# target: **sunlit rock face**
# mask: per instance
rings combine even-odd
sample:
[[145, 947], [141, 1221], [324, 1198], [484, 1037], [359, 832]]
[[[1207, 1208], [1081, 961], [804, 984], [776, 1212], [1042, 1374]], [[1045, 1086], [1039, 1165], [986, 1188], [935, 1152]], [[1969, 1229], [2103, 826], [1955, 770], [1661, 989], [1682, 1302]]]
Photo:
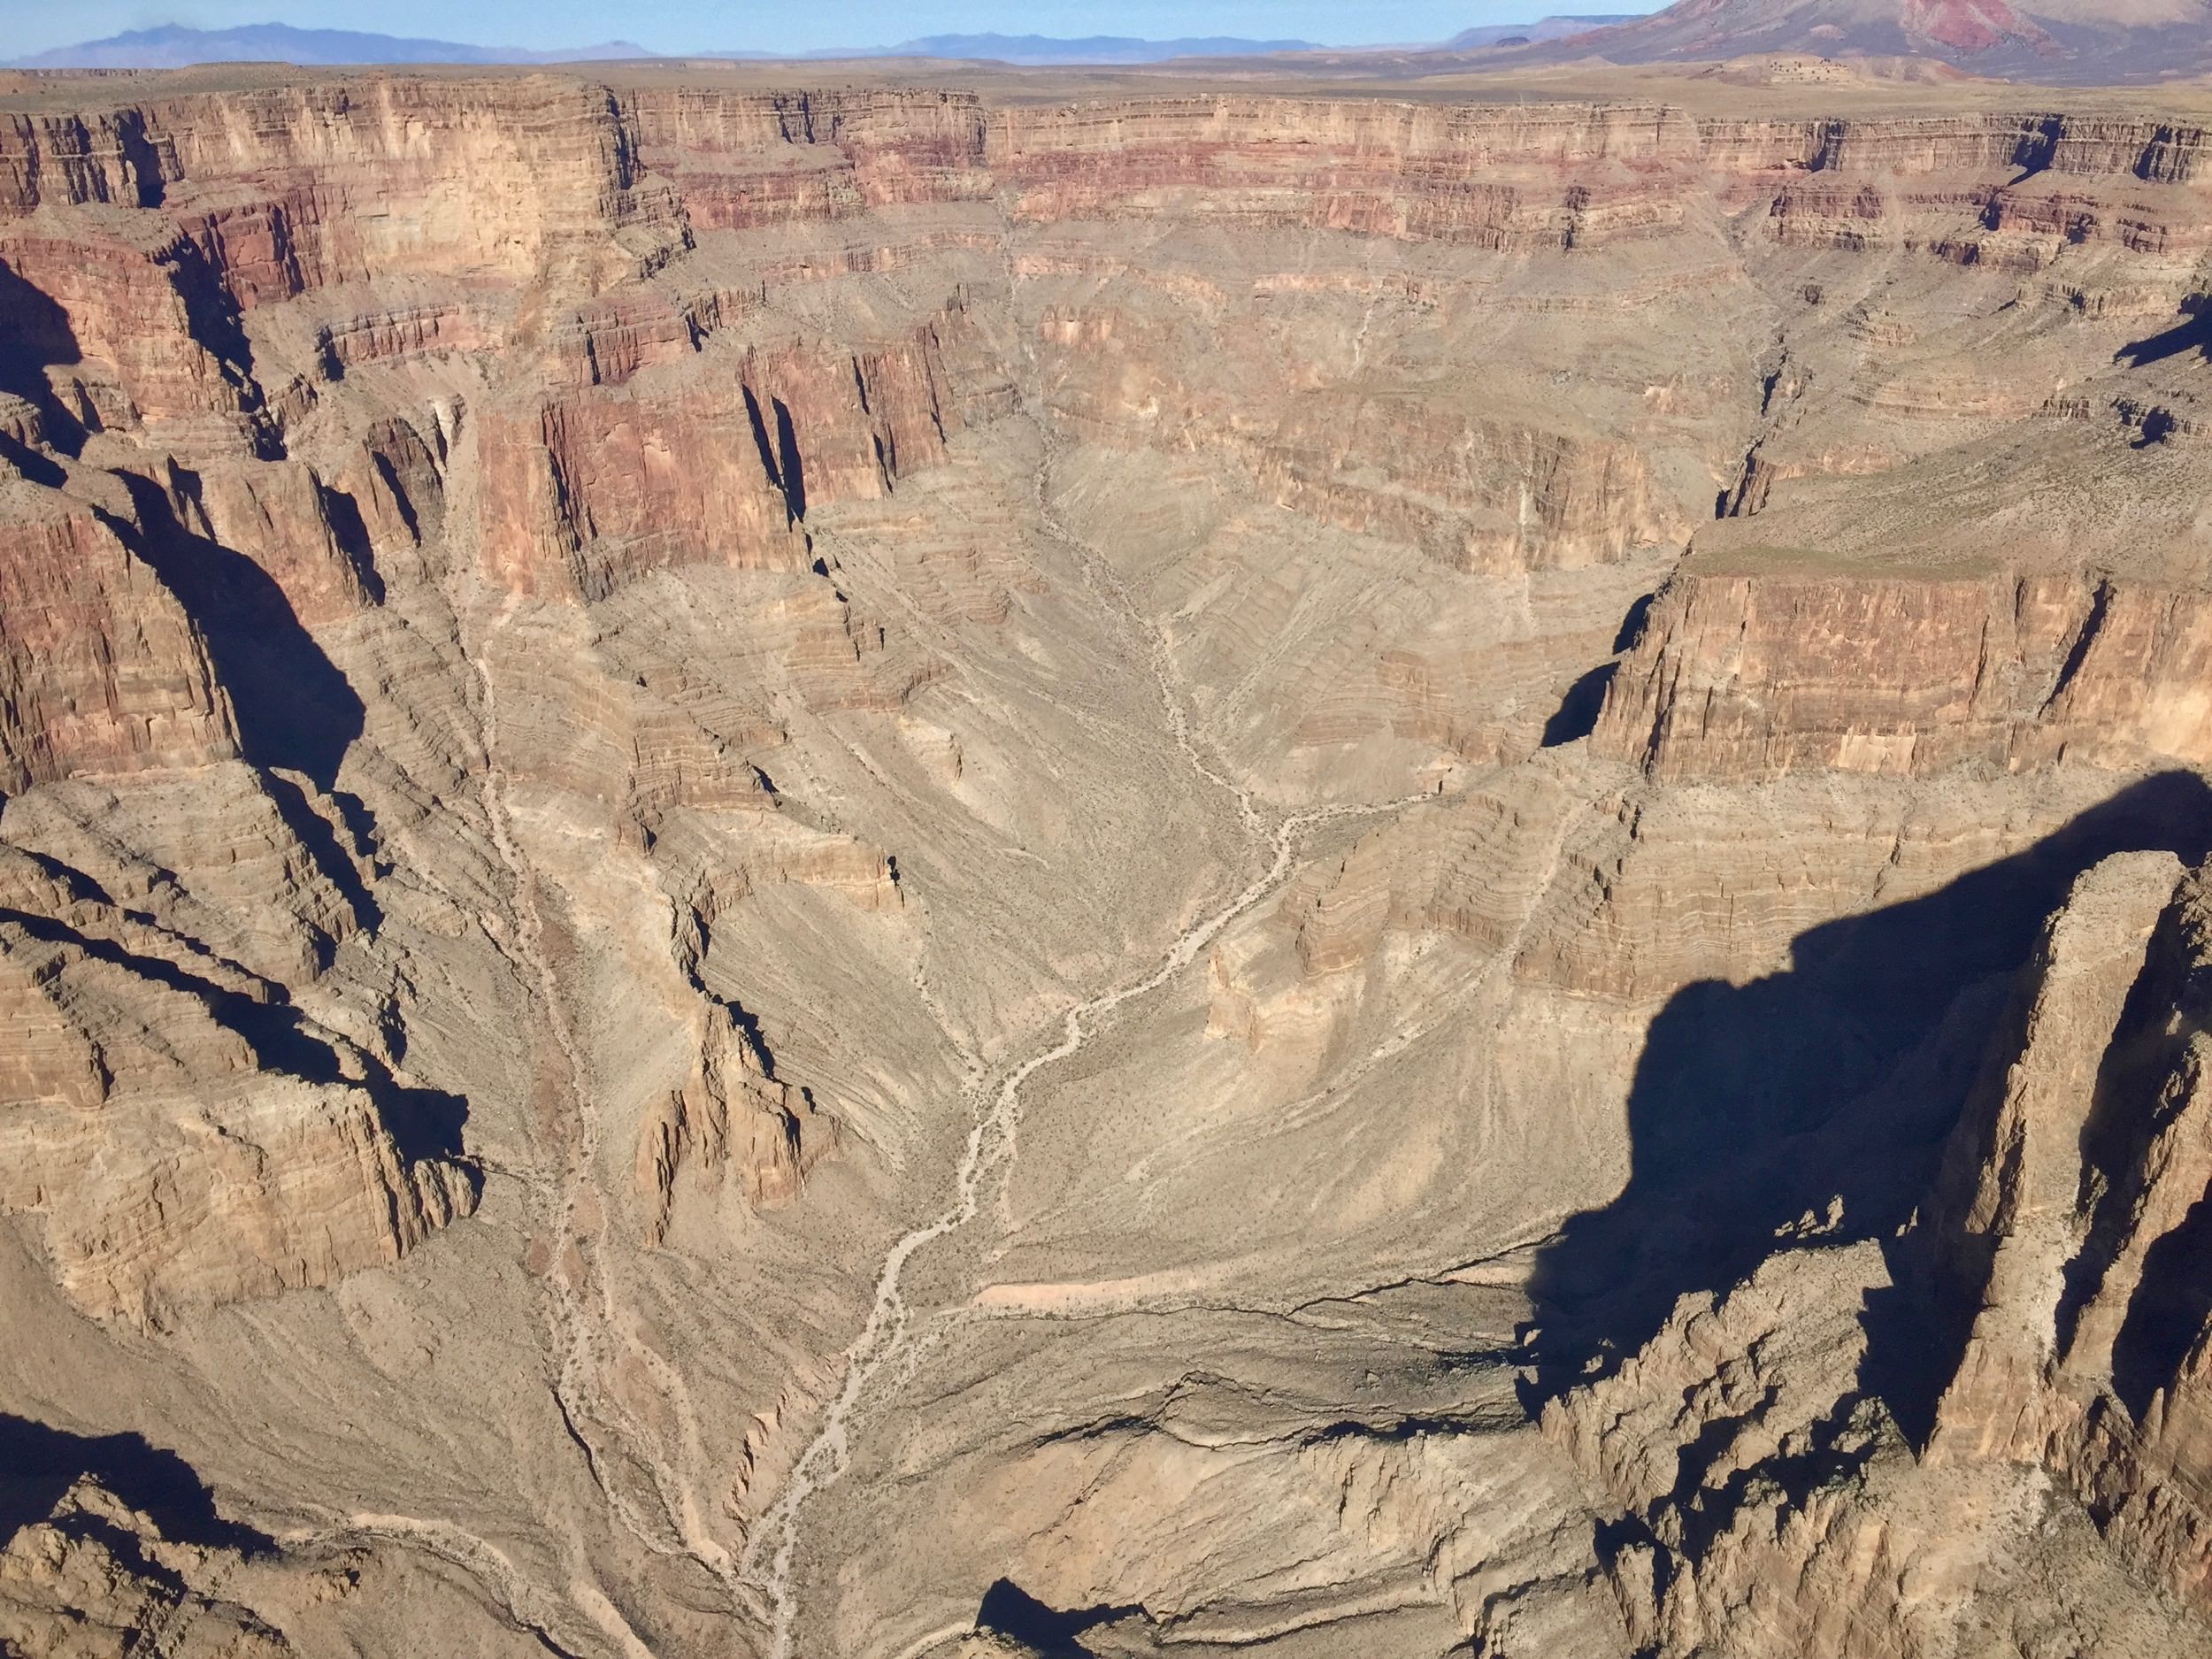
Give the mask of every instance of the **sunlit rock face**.
[[2105, 1655], [2212, 1650], [2204, 861], [2212, 847], [2212, 550], [2203, 523], [2212, 192], [2200, 96], [1627, 73], [1462, 83], [895, 76], [662, 67], [589, 75], [215, 71], [0, 82], [0, 1646], [35, 1654], [488, 1654], [969, 1656], [1041, 1654]]

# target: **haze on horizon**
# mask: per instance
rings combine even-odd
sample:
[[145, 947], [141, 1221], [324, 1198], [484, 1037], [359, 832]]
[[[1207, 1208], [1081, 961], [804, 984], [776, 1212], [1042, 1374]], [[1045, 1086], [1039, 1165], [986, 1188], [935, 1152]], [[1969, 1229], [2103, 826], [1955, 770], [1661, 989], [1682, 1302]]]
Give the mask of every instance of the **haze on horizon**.
[[[372, 12], [349, 0], [200, 0], [167, 7], [138, 0], [89, 0], [65, 9], [41, 0], [0, 0], [0, 31], [9, 58], [165, 23], [214, 29], [275, 22], [303, 28], [346, 29], [488, 45], [555, 50], [620, 38], [660, 53], [744, 50], [776, 53], [890, 44], [930, 35], [974, 32], [1079, 37], [1105, 35], [1156, 39], [1213, 35], [1306, 40], [1326, 45], [1431, 42], [1478, 25], [1525, 20], [1576, 6], [1519, 5], [1509, 0], [1405, 0], [1380, 6], [1348, 5], [1338, 0], [934, 0], [919, 6], [887, 0], [824, 0], [805, 8], [676, 0], [647, 10], [610, 4], [607, 0], [487, 0], [461, 12], [442, 0], [388, 0]], [[1639, 12], [1656, 9], [1652, 0], [1609, 0], [1581, 10]]]

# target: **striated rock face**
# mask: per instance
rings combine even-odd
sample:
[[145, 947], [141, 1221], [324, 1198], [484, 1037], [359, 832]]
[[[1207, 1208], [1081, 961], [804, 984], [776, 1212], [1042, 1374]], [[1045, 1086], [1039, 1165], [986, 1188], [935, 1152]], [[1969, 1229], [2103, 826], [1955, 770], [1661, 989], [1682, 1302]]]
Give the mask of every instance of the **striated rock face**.
[[[375, 1059], [280, 1004], [280, 988], [144, 915], [118, 908], [65, 865], [9, 848], [7, 904], [0, 926], [0, 975], [8, 1020], [6, 1175], [0, 1207], [44, 1217], [43, 1238], [65, 1290], [95, 1316], [157, 1324], [191, 1305], [334, 1281], [349, 1270], [390, 1261], [476, 1202], [473, 1176], [457, 1165], [403, 1156], [386, 1120], [407, 1094]], [[262, 877], [281, 890], [287, 875], [266, 871]]]
[[[2055, 1359], [2060, 1306], [2048, 1286], [2065, 1283], [2067, 1258], [2078, 1248], [2077, 1209], [2085, 1193], [2081, 1147], [2104, 1056], [2116, 1039], [2130, 991], [2140, 978], [2153, 928], [2172, 894], [2177, 871], [2153, 855], [2138, 866], [2106, 866], [2078, 887], [2041, 951], [2034, 1000], [2021, 1017], [2020, 1056], [2008, 1069], [2001, 1101], [1971, 1109], [1954, 1142], [1954, 1169], [1932, 1221], [1934, 1231], [1955, 1233], [1969, 1280], [1979, 1266], [1981, 1303], [1961, 1367], [1939, 1405], [1932, 1458], [2036, 1454], [2040, 1438], [2026, 1414]], [[1970, 1191], [1956, 1165], [1976, 1164]]]
[[2212, 809], [2212, 572], [2205, 548], [2207, 114], [2186, 86], [2123, 96], [1656, 72], [1532, 81], [911, 78], [663, 64], [551, 73], [203, 72], [0, 83], [0, 1645], [30, 1653], [396, 1653], [810, 1655], [1254, 1653], [1978, 1659], [2207, 1651], [2212, 1318], [2201, 1263], [2212, 1151], [2198, 1105]]
[[[1942, 1463], [1976, 1455], [2047, 1462], [2075, 1487], [2098, 1523], [2183, 1597], [2201, 1609], [2208, 1591], [2198, 1544], [2208, 1525], [2200, 1498], [2208, 1442], [2197, 1425], [2208, 1312], [2194, 1271], [2195, 1228], [2208, 1179], [2195, 1104], [2200, 1061], [2193, 1005], [2205, 960], [2201, 873], [2174, 887], [2146, 871], [2132, 914], [2102, 922], [2110, 986], [2081, 1021], [2070, 1077], [2021, 1060], [2003, 1099], [1962, 1121], [1932, 1216], [1959, 1294], [1980, 1300], [1957, 1378], [1942, 1397], [1929, 1458]], [[2078, 897], [2066, 918], [2085, 929], [2100, 923]], [[2030, 1048], [2040, 1038], [2047, 994], [2030, 1015]]]
[[2201, 689], [2211, 626], [2198, 590], [2082, 576], [1958, 578], [1870, 572], [1795, 573], [1786, 557], [1754, 576], [1690, 566], [1659, 595], [1638, 646], [1622, 663], [1594, 733], [1594, 748], [1669, 779], [1753, 780], [1824, 769], [1879, 775], [1924, 775], [1972, 761], [2019, 772], [2069, 755], [2113, 765], [2139, 764], [2165, 755], [2198, 765], [2212, 755], [2212, 710]]
[[0, 1555], [0, 1631], [12, 1650], [28, 1655], [123, 1655], [150, 1641], [168, 1641], [168, 1651], [244, 1659], [275, 1659], [296, 1651], [280, 1634], [244, 1607], [212, 1597], [195, 1585], [216, 1585], [240, 1563], [238, 1554], [170, 1544], [145, 1517], [88, 1479], [71, 1488], [51, 1515], [19, 1527]]
[[211, 666], [204, 641], [157, 577], [88, 504], [65, 506], [53, 495], [21, 487], [0, 567], [0, 600], [7, 608], [4, 725], [0, 726], [0, 757], [8, 793], [67, 778], [210, 764], [235, 753], [235, 728], [227, 699]]
[[2154, 1254], [2170, 1272], [2185, 1244], [2184, 1211], [2144, 1202], [2170, 1175], [2200, 1199], [2203, 1172], [2177, 1170], [2171, 1133], [2188, 1038], [2201, 878], [2163, 853], [2109, 858], [2080, 879], [2023, 971], [1918, 1216], [1893, 1245], [1854, 1242], [1843, 1199], [1790, 1230], [1751, 1277], [1724, 1295], [1686, 1296], [1641, 1350], [1546, 1406], [1543, 1429], [1615, 1496], [1629, 1524], [1608, 1570], [1632, 1633], [1661, 1650], [1957, 1653], [1994, 1638], [2032, 1651], [2046, 1629], [2093, 1607], [2101, 1640], [2200, 1651], [2206, 1640], [2182, 1609], [2203, 1604], [2192, 1540], [2202, 1537], [2200, 1449], [2163, 1430], [2205, 1331], [2202, 1298], [2155, 1284], [2143, 1266]]
[[643, 572], [686, 564], [718, 563], [738, 570], [804, 571], [812, 562], [808, 539], [797, 527], [810, 508], [887, 495], [900, 471], [940, 460], [960, 417], [946, 389], [935, 326], [927, 326], [914, 339], [840, 361], [787, 350], [765, 362], [752, 353], [672, 399], [640, 388], [547, 403], [530, 429], [503, 416], [490, 416], [477, 438], [490, 491], [484, 503], [484, 553], [490, 579], [517, 591], [602, 599], [615, 584]]

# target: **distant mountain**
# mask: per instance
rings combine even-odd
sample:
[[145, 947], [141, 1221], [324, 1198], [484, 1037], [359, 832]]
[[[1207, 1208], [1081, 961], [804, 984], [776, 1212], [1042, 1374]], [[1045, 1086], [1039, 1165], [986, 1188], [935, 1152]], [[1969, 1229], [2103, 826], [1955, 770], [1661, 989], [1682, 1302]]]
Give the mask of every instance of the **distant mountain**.
[[278, 61], [307, 65], [430, 63], [472, 65], [546, 64], [643, 58], [654, 55], [630, 42], [618, 42], [565, 50], [541, 51], [338, 30], [303, 29], [273, 22], [210, 31], [173, 25], [133, 31], [16, 59], [6, 66], [19, 68], [169, 68], [233, 61]]
[[1548, 42], [1576, 37], [1607, 27], [1633, 20], [1640, 13], [1586, 16], [1552, 16], [1530, 23], [1491, 25], [1467, 29], [1445, 42], [1445, 50], [1458, 51], [1472, 50], [1502, 45]]
[[887, 50], [887, 55], [997, 62], [1029, 65], [1149, 64], [1183, 58], [1242, 57], [1318, 50], [1312, 42], [1297, 40], [1255, 40], [1233, 37], [1190, 37], [1161, 41], [1108, 36], [1066, 39], [1042, 36], [979, 34], [936, 35], [910, 40]]
[[[571, 50], [545, 51], [338, 30], [303, 29], [270, 22], [211, 31], [173, 26], [132, 31], [14, 60], [3, 66], [17, 68], [172, 68], [215, 62], [276, 61], [308, 65], [436, 63], [466, 65], [550, 64], [648, 58], [657, 55], [625, 41]], [[1108, 35], [1075, 39], [981, 34], [933, 35], [888, 46], [817, 50], [792, 56], [814, 60], [891, 57], [919, 57], [1030, 65], [1148, 64], [1189, 57], [1238, 57], [1317, 50], [1306, 41], [1201, 37], [1159, 41]], [[777, 54], [737, 50], [695, 56], [749, 60], [772, 60]]]
[[[1419, 60], [1431, 53], [1474, 53], [1486, 65], [1598, 58], [1622, 63], [1707, 62], [1770, 55], [1924, 60], [1984, 75], [2074, 82], [2139, 81], [2212, 73], [2212, 0], [1680, 0], [1655, 15], [1562, 15], [1468, 29], [1437, 48], [1396, 49]], [[169, 68], [225, 61], [279, 61], [307, 65], [392, 64], [549, 65], [656, 57], [628, 41], [548, 51], [268, 23], [212, 30], [172, 26], [136, 30], [23, 58], [4, 66], [19, 68]], [[1310, 42], [1221, 36], [1167, 39], [945, 34], [882, 46], [798, 53], [806, 59], [898, 57], [993, 62], [1027, 66], [1151, 65], [1180, 58], [1236, 58], [1324, 50]], [[762, 60], [774, 54], [733, 50], [697, 56]], [[1363, 48], [1332, 53], [1339, 65], [1375, 55]]]
[[1979, 74], [2040, 81], [2114, 82], [2204, 73], [2212, 68], [2212, 0], [1680, 0], [1664, 11], [1553, 45], [1531, 47], [1530, 58], [1596, 57], [1620, 63], [1717, 60], [1770, 54], [1928, 59]]

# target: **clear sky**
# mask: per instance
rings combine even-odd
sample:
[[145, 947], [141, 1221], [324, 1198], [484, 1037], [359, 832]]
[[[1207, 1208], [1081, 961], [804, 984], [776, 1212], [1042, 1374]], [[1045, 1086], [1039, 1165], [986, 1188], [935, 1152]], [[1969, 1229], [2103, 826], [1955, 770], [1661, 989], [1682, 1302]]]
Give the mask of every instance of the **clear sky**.
[[1061, 35], [1115, 35], [1159, 38], [1215, 35], [1311, 40], [1326, 45], [1432, 42], [1479, 24], [1527, 20], [1549, 12], [1623, 12], [1654, 10], [1654, 0], [1559, 0], [1549, 5], [1504, 0], [1386, 0], [1363, 5], [1339, 0], [0, 0], [0, 61], [128, 29], [173, 22], [211, 28], [269, 21], [472, 42], [552, 49], [621, 38], [663, 53], [718, 50], [780, 51], [893, 43], [928, 34], [983, 32]]

